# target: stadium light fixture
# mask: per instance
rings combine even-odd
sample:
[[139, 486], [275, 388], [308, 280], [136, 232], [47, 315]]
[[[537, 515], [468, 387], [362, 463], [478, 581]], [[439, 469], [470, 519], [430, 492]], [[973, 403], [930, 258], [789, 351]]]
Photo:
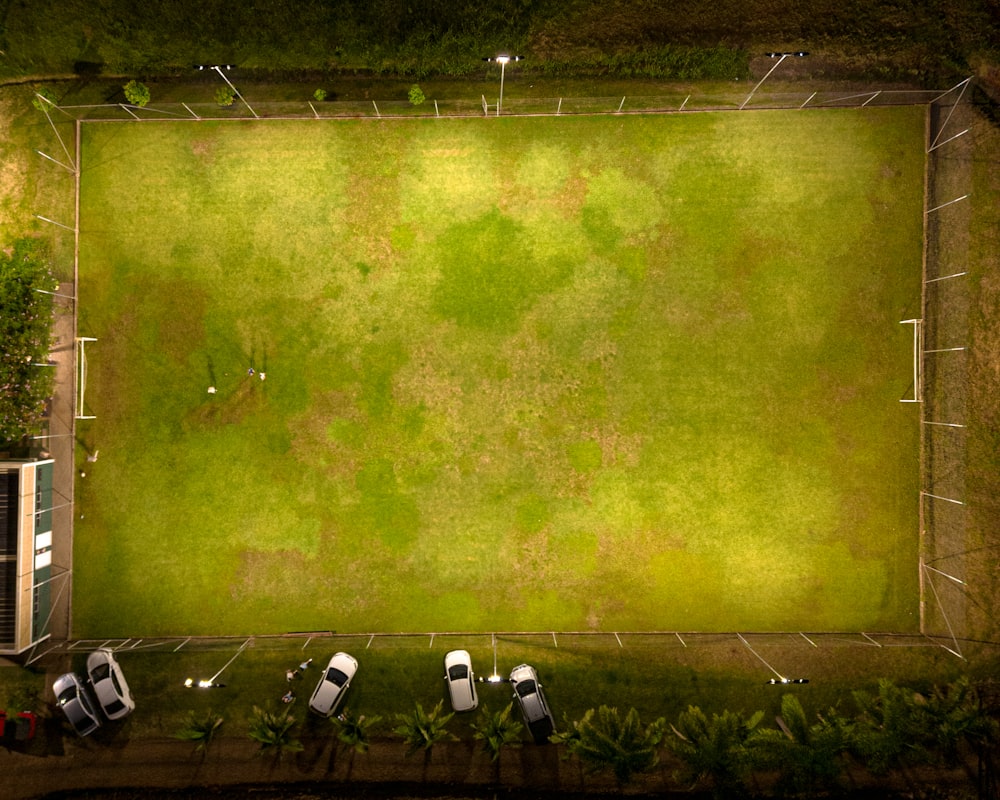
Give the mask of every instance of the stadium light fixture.
[[772, 59], [777, 58], [778, 60], [750, 92], [739, 108], [741, 110], [747, 105], [754, 94], [766, 80], [787, 57], [805, 57], [810, 54], [806, 51], [793, 51], [791, 52], [771, 52], [764, 54]]
[[238, 658], [251, 642], [251, 639], [247, 639], [240, 647], [234, 655], [212, 676], [208, 679], [203, 679], [195, 680], [189, 677], [185, 681], [183, 685], [187, 688], [224, 688], [226, 684], [216, 682], [220, 675]]
[[491, 58], [484, 59], [485, 61], [499, 63], [501, 66], [501, 75], [499, 99], [497, 106], [497, 116], [500, 116], [502, 112], [503, 92], [504, 87], [505, 67], [507, 63], [520, 61], [525, 58], [522, 56], [510, 56], [505, 54], [501, 54]]
[[750, 652], [755, 657], [770, 671], [777, 677], [765, 681], [765, 685], [776, 685], [805, 684], [809, 683], [809, 679], [805, 678], [788, 678], [784, 676], [779, 672], [756, 651], [742, 634], [737, 633], [737, 637], [740, 641]]
[[198, 71], [211, 70], [215, 70], [232, 90], [237, 97], [243, 102], [254, 117], [259, 119], [259, 116], [236, 88], [234, 84], [224, 75], [223, 68], [227, 71], [232, 69], [236, 66], [232, 64], [224, 64], [220, 65], [193, 65]]
[[224, 688], [225, 684], [218, 684], [213, 682], [212, 680], [202, 679], [195, 681], [191, 678], [187, 678], [184, 683], [185, 688]]

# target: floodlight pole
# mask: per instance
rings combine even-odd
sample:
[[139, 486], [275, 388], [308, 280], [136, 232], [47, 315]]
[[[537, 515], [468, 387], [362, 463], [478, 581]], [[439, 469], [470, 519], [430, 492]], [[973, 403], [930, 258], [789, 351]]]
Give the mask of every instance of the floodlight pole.
[[187, 688], [221, 688], [225, 685], [216, 683], [216, 681], [223, 672], [241, 655], [251, 642], [252, 638], [246, 640], [237, 651], [211, 678], [198, 680], [196, 683], [192, 678], [187, 678], [184, 684]]
[[495, 61], [501, 65], [501, 76], [499, 98], [497, 106], [497, 114], [498, 118], [502, 112], [503, 92], [504, 88], [505, 70], [506, 64], [512, 61], [518, 61], [523, 60], [523, 56], [516, 56], [512, 57], [508, 55], [502, 54], [495, 57], [484, 59], [487, 61]]
[[232, 83], [224, 74], [219, 66], [212, 67], [223, 79], [246, 106], [251, 113], [256, 118], [260, 118], [257, 114], [241, 94]]
[[74, 301], [76, 300], [75, 296], [68, 295], [62, 294], [56, 292], [39, 289], [35, 288], [33, 291], [53, 296], [58, 297], [69, 299]]
[[259, 119], [259, 116], [249, 104], [231, 81], [223, 73], [222, 68], [231, 69], [232, 65], [227, 64], [225, 65], [196, 65], [196, 69], [200, 70], [209, 69], [216, 71], [220, 76], [232, 90], [237, 97], [243, 102], [254, 117]]
[[72, 232], [76, 232], [74, 228], [41, 215], [35, 214], [36, 218]]
[[805, 678], [787, 678], [780, 673], [769, 663], [764, 658], [758, 654], [742, 634], [737, 633], [737, 637], [746, 648], [777, 677], [764, 682], [771, 685], [802, 684], [810, 682]]
[[505, 70], [505, 66], [509, 59], [507, 56], [502, 56], [497, 59], [501, 66], [501, 76], [499, 97], [497, 111], [497, 116], [500, 116], [502, 111], [502, 106]]
[[741, 110], [747, 105], [754, 94], [766, 80], [788, 56], [802, 57], [807, 56], [809, 52], [797, 51], [798, 52], [774, 53], [768, 53], [767, 55], [772, 58], [778, 58], [777, 62], [764, 76], [751, 91], [739, 108]]

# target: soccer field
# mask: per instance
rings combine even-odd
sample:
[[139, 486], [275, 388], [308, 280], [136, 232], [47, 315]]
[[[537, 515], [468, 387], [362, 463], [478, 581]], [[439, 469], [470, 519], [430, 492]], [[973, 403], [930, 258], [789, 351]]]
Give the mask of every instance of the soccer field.
[[78, 440], [101, 456], [77, 483], [72, 630], [87, 637], [302, 631], [677, 630], [914, 630], [918, 622], [918, 413], [912, 397], [912, 329], [899, 321], [920, 315], [924, 108], [902, 108], [519, 119], [85, 123], [82, 132], [79, 334], [100, 340], [88, 347], [87, 410], [97, 419], [78, 422]]

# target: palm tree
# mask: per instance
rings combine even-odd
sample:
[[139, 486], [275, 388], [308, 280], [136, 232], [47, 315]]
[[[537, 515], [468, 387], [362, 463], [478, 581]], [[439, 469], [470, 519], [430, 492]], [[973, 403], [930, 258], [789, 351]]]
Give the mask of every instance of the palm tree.
[[668, 740], [669, 747], [686, 765], [685, 779], [694, 784], [701, 780], [711, 779], [713, 788], [713, 795], [717, 797], [734, 797], [743, 791], [750, 764], [748, 752], [748, 741], [764, 714], [759, 711], [748, 718], [728, 710], [722, 714], [713, 714], [710, 720], [698, 706], [690, 706], [688, 710], [680, 715], [676, 726], [670, 725], [675, 737]]
[[354, 752], [361, 753], [367, 752], [370, 744], [369, 735], [369, 729], [375, 726], [382, 718], [378, 716], [354, 716], [348, 709], [341, 714], [332, 718], [331, 721], [337, 729], [337, 736], [339, 741], [351, 748]]
[[197, 716], [194, 711], [190, 713], [186, 725], [172, 736], [177, 739], [194, 742], [196, 752], [206, 753], [223, 723], [224, 719], [213, 712], [209, 711]]
[[287, 709], [277, 712], [262, 709], [254, 706], [251, 722], [249, 736], [260, 744], [260, 750], [261, 754], [272, 752], [279, 761], [284, 752], [299, 752], [304, 749], [302, 743], [297, 739], [293, 738], [291, 731], [296, 721]]
[[521, 737], [524, 727], [522, 723], [513, 717], [513, 704], [509, 703], [501, 712], [491, 713], [486, 705], [481, 706], [479, 720], [473, 723], [474, 738], [483, 742], [483, 750], [490, 755], [492, 761], [496, 766], [496, 773], [495, 780], [499, 783], [500, 771], [500, 756], [504, 747], [511, 747], [516, 748], [521, 746]]
[[612, 770], [620, 786], [627, 784], [635, 774], [649, 771], [658, 763], [657, 748], [663, 738], [666, 721], [661, 718], [646, 726], [641, 724], [638, 712], [632, 707], [622, 719], [617, 708], [602, 706], [596, 712], [590, 708], [578, 722], [572, 724], [576, 732], [576, 737], [564, 737], [568, 752], [578, 757], [592, 771], [607, 769]]
[[978, 692], [966, 675], [943, 688], [936, 686], [928, 698], [917, 695], [916, 702], [923, 707], [927, 730], [934, 747], [946, 762], [954, 763], [958, 760], [963, 743], [978, 753], [984, 748], [996, 742], [1000, 733], [1000, 727], [983, 706]]
[[425, 712], [420, 703], [416, 703], [414, 711], [409, 714], [396, 714], [399, 724], [394, 731], [403, 738], [409, 746], [407, 753], [408, 757], [422, 748], [425, 752], [425, 757], [429, 760], [431, 750], [436, 743], [447, 740], [453, 740], [457, 738], [446, 730], [446, 726], [454, 716], [454, 712], [442, 715], [443, 699], [429, 712]]
[[860, 712], [850, 730], [850, 749], [874, 774], [883, 774], [891, 768], [926, 762], [929, 758], [927, 746], [927, 715], [917, 694], [912, 690], [897, 686], [890, 679], [880, 679], [876, 696], [860, 690], [851, 693]]
[[354, 715], [346, 708], [342, 713], [330, 719], [337, 731], [337, 738], [339, 742], [349, 747], [350, 751], [347, 772], [348, 780], [353, 772], [354, 760], [358, 753], [365, 753], [369, 750], [370, 738], [369, 730], [380, 722], [381, 717], [377, 716]]
[[827, 791], [835, 788], [842, 771], [842, 756], [848, 746], [844, 720], [832, 710], [826, 717], [821, 717], [811, 726], [799, 701], [793, 694], [782, 697], [781, 715], [776, 717], [778, 728], [756, 729], [748, 742], [748, 751], [755, 767], [778, 770], [779, 776], [776, 788], [780, 794], [813, 796], [817, 791]]

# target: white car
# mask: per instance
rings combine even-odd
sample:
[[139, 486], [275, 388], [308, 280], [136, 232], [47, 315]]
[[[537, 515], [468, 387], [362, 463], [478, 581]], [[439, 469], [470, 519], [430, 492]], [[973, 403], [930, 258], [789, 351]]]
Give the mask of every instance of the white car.
[[474, 673], [472, 667], [470, 654], [464, 650], [455, 650], [447, 653], [444, 658], [445, 674], [445, 679], [447, 683], [452, 707], [454, 711], [458, 712], [474, 710], [478, 704]]
[[117, 720], [127, 716], [135, 709], [135, 704], [122, 671], [112, 652], [103, 647], [90, 653], [87, 659], [87, 674], [97, 700], [108, 720]]
[[76, 732], [81, 736], [87, 736], [100, 727], [101, 723], [95, 711], [84, 684], [72, 672], [58, 677], [53, 686], [53, 691], [56, 697], [57, 703]]
[[338, 652], [332, 657], [321, 678], [309, 702], [309, 709], [318, 714], [325, 717], [330, 717], [343, 699], [358, 668], [358, 662], [351, 656], [342, 652]]
[[523, 664], [513, 669], [509, 677], [514, 689], [514, 696], [521, 710], [525, 723], [536, 744], [546, 743], [554, 732], [554, 720], [545, 698], [536, 670], [531, 665]]

